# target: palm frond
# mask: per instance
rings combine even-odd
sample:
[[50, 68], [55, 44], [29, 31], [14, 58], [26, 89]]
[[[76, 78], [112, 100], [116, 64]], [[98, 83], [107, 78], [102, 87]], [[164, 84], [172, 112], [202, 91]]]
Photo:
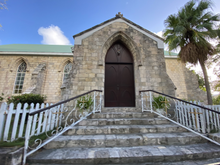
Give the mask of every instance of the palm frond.
[[205, 62], [209, 56], [213, 55], [217, 51], [207, 40], [215, 38], [218, 36], [220, 39], [220, 27], [218, 30], [214, 27], [216, 22], [220, 21], [219, 15], [214, 15], [210, 10], [212, 5], [211, 1], [207, 0], [195, 1], [197, 0], [192, 0], [187, 2], [185, 6], [179, 10], [177, 14], [172, 14], [165, 20], [165, 24], [166, 28], [164, 32], [165, 42], [168, 44], [169, 50], [173, 50], [177, 48], [177, 47], [181, 47], [181, 50], [179, 54], [180, 58], [183, 62], [189, 62], [194, 64], [198, 62], [198, 60]]

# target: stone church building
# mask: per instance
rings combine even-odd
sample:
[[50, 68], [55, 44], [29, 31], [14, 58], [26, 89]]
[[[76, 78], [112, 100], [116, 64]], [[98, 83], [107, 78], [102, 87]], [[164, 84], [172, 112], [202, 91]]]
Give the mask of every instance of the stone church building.
[[199, 89], [197, 77], [190, 71], [178, 59], [177, 54], [164, 51], [164, 40], [158, 36], [151, 32], [125, 18], [119, 13], [113, 18], [73, 36], [75, 41], [74, 45], [27, 45], [23, 44], [1, 45], [0, 48], [0, 93], [4, 93], [6, 97], [23, 93], [35, 93], [42, 94], [47, 96], [47, 102], [55, 103], [61, 100], [75, 96], [94, 89], [98, 89], [103, 90], [103, 99], [105, 107], [133, 107], [139, 104], [139, 91], [150, 89], [183, 99], [206, 100], [206, 94]]

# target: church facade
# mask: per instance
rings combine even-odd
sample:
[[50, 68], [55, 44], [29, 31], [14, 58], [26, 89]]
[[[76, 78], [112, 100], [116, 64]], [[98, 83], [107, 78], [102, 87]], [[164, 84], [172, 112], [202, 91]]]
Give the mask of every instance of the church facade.
[[119, 13], [113, 18], [80, 33], [73, 36], [75, 40], [74, 46], [36, 45], [4, 45], [0, 46], [0, 92], [4, 93], [6, 96], [15, 95], [23, 93], [37, 93], [47, 95], [47, 102], [57, 102], [89, 91], [95, 89], [99, 89], [103, 91], [103, 106], [108, 107], [134, 107], [139, 105], [139, 91], [149, 89], [154, 90], [183, 99], [189, 99], [206, 101], [206, 94], [199, 89], [197, 77], [190, 71], [177, 59], [177, 54], [164, 51], [164, 40], [158, 36], [125, 18]]

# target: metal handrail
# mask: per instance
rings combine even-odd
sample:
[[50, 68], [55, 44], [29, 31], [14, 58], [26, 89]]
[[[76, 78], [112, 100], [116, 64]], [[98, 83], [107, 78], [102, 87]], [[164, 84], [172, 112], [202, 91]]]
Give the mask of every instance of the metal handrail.
[[98, 90], [94, 89], [96, 90], [92, 90], [88, 92], [82, 94], [71, 98], [57, 103], [55, 104], [42, 109], [29, 113], [30, 116], [32, 116], [36, 114], [49, 109], [62, 104], [70, 101], [80, 97], [84, 95], [89, 94], [89, 93], [97, 91], [98, 92], [102, 92], [102, 90]]
[[190, 104], [197, 107], [202, 108], [206, 110], [214, 112], [220, 114], [220, 112], [213, 110], [209, 108], [207, 108], [203, 106], [192, 103], [181, 99], [175, 98], [177, 97], [170, 96], [166, 94], [161, 93], [153, 90], [143, 90], [139, 91], [140, 95], [142, 92], [152, 92], [157, 93], [161, 95], [163, 95], [167, 97], [171, 97], [170, 98], [178, 100], [184, 102], [188, 104]]
[[[102, 90], [92, 90], [90, 91], [63, 101], [57, 103], [48, 107], [40, 109], [40, 110], [30, 113], [28, 117], [28, 122], [25, 135], [25, 143], [23, 159], [23, 165], [25, 165], [27, 156], [31, 155], [42, 147], [46, 145], [57, 137], [61, 135], [68, 130], [71, 129], [80, 122], [85, 119], [89, 116], [97, 112], [101, 112], [102, 98], [102, 93], [101, 95]], [[90, 94], [90, 93], [94, 92], [93, 99], [93, 109], [89, 109], [93, 111], [88, 111], [85, 114], [81, 112], [83, 114], [77, 113], [82, 109], [83, 109], [84, 104], [83, 103], [79, 103], [81, 107], [77, 107], [78, 102], [77, 98], [79, 98], [82, 96]], [[49, 137], [47, 140], [42, 140], [41, 138], [35, 137], [36, 138], [34, 142], [36, 146], [33, 148], [29, 148], [29, 143], [30, 137], [36, 134], [37, 131], [37, 135], [41, 133], [45, 133], [46, 136]], [[70, 107], [69, 106], [64, 104], [73, 100], [76, 99]], [[49, 136], [48, 131], [52, 131]], [[97, 102], [96, 101], [96, 97], [98, 97]], [[57, 108], [52, 108], [55, 107]]]

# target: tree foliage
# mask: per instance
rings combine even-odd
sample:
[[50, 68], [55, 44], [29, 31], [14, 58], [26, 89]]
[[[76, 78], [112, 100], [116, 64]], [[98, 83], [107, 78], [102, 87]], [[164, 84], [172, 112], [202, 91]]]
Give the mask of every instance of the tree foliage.
[[[3, 0], [5, 1], [0, 1], [0, 9], [3, 10], [3, 9], [7, 9], [6, 2], [8, 0]], [[0, 27], [2, 27], [2, 25], [0, 23]]]
[[220, 105], [220, 94], [218, 97], [214, 98], [213, 99], [213, 104], [216, 105]]
[[0, 1], [0, 9], [7, 9], [6, 2], [8, 0], [3, 0], [5, 1]]
[[196, 74], [198, 80], [199, 88], [204, 91], [206, 91], [205, 82], [203, 77], [199, 76], [199, 74]]
[[205, 80], [205, 84], [207, 92], [208, 104], [212, 104], [212, 100], [210, 87], [207, 73], [205, 65], [205, 61], [212, 55], [216, 54], [217, 49], [208, 42], [208, 40], [213, 39], [220, 36], [220, 30], [215, 27], [216, 23], [220, 20], [219, 14], [214, 15], [210, 10], [212, 5], [211, 1], [207, 0], [196, 1], [192, 0], [186, 3], [184, 7], [179, 10], [177, 14], [170, 15], [165, 21], [166, 28], [164, 32], [165, 41], [168, 45], [170, 51], [175, 49], [180, 48], [179, 56], [182, 62], [187, 63], [185, 62], [189, 62], [195, 64], [199, 62], [203, 71], [204, 78]]

